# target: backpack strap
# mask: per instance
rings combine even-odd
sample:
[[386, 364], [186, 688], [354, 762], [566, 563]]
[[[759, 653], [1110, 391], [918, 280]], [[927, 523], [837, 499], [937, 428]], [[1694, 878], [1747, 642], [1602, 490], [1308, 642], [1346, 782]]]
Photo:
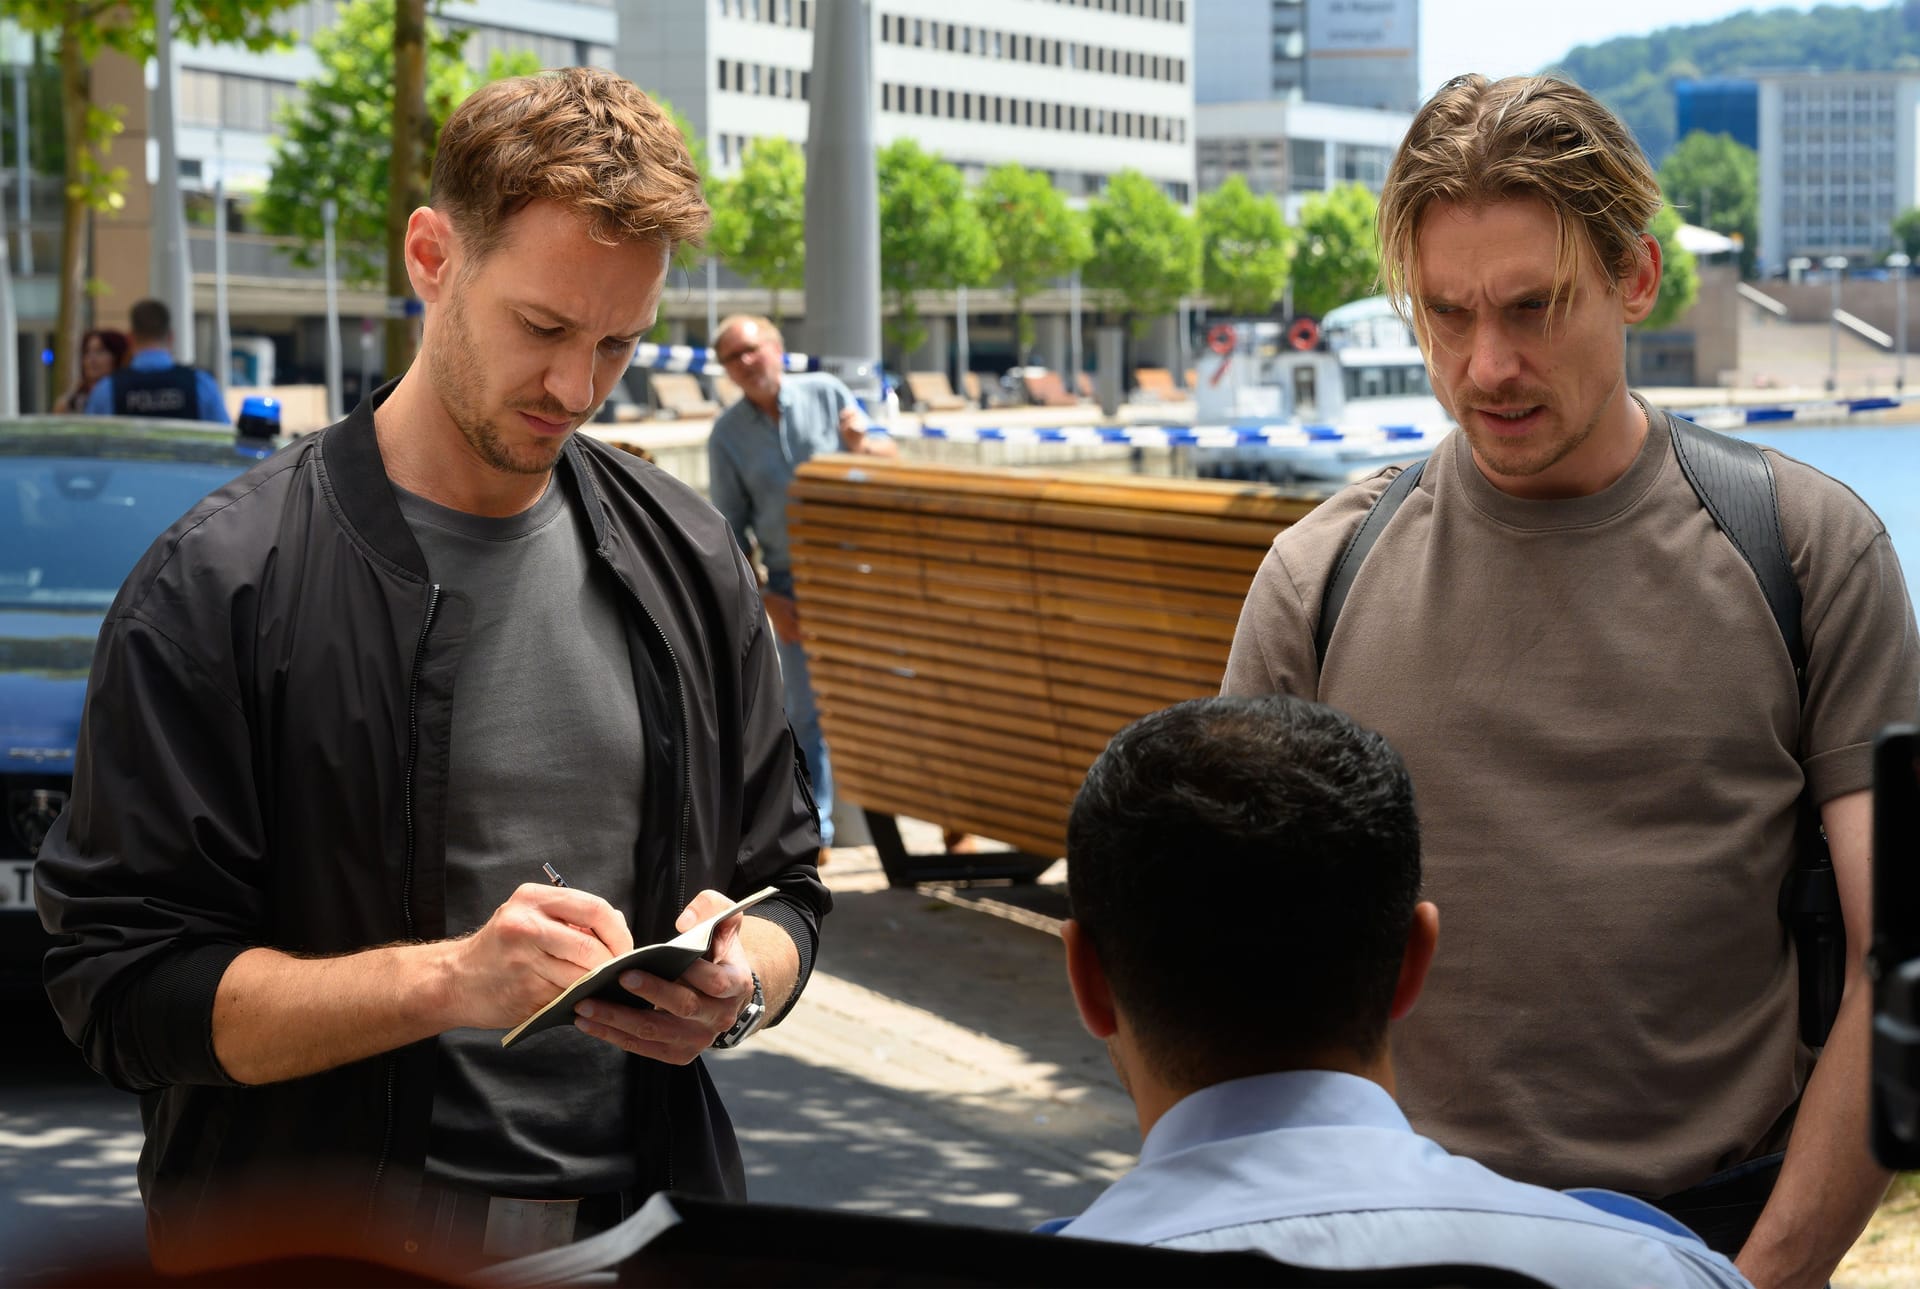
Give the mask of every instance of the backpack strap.
[[1344, 550], [1331, 575], [1324, 596], [1315, 637], [1316, 659], [1323, 665], [1339, 613], [1364, 560], [1402, 503], [1416, 487], [1425, 461], [1417, 461], [1403, 469], [1376, 500]]
[[1801, 595], [1779, 523], [1777, 496], [1772, 470], [1763, 450], [1754, 444], [1702, 428], [1682, 418], [1667, 415], [1679, 466], [1702, 504], [1755, 574], [1790, 656], [1803, 701], [1805, 696], [1807, 657], [1801, 626]]

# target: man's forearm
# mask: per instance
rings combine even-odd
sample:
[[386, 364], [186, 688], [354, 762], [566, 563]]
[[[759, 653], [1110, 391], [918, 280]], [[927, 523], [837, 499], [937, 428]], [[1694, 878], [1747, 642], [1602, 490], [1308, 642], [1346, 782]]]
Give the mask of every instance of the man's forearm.
[[1823, 1284], [1872, 1216], [1892, 1177], [1872, 1161], [1868, 1148], [1868, 1065], [1871, 989], [1862, 972], [1850, 971], [1847, 989], [1835, 1025], [1803, 1095], [1783, 1167], [1772, 1195], [1736, 1264], [1759, 1289]]
[[213, 1053], [228, 1076], [243, 1084], [271, 1083], [317, 1073], [402, 1047], [454, 1027], [451, 1004], [454, 994], [448, 942], [376, 948], [340, 957], [302, 959], [271, 949], [250, 949], [232, 961], [216, 990], [212, 1024]]
[[759, 977], [769, 1018], [780, 1013], [798, 985], [799, 952], [785, 928], [767, 919], [748, 916], [741, 919], [741, 945], [752, 969]]

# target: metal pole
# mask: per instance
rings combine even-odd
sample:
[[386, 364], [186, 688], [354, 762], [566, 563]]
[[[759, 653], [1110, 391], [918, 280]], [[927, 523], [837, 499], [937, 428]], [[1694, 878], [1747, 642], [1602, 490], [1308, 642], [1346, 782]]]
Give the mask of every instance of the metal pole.
[[1912, 257], [1903, 252], [1895, 252], [1887, 257], [1886, 264], [1896, 274], [1896, 345], [1897, 361], [1895, 387], [1896, 393], [1904, 392], [1904, 379], [1907, 348], [1907, 280]]
[[221, 390], [225, 392], [231, 385], [231, 355], [232, 341], [228, 300], [227, 255], [226, 236], [227, 214], [224, 189], [224, 148], [223, 131], [216, 130], [216, 171], [213, 190], [214, 212], [215, 331], [214, 340], [216, 350], [214, 368], [215, 377]]
[[966, 375], [970, 370], [970, 342], [968, 326], [968, 289], [963, 285], [957, 289], [956, 308], [956, 355], [955, 388], [964, 392]]
[[12, 272], [6, 236], [4, 206], [0, 204], [0, 417], [16, 417], [21, 411], [18, 359], [20, 347], [12, 290]]
[[17, 197], [19, 250], [19, 272], [24, 278], [35, 273], [30, 231], [31, 217], [31, 178], [29, 152], [29, 111], [27, 77], [31, 61], [27, 45], [28, 37], [22, 36], [21, 60], [14, 67], [14, 80], [16, 159], [18, 178]]
[[1081, 281], [1079, 271], [1076, 267], [1069, 280], [1070, 334], [1070, 363], [1076, 388], [1080, 372], [1084, 370], [1082, 342], [1081, 295]]
[[180, 186], [175, 129], [175, 80], [172, 55], [173, 0], [154, 0], [157, 80], [153, 103], [153, 136], [157, 142], [159, 173], [151, 286], [153, 295], [167, 304], [173, 317], [175, 361], [190, 365], [195, 361], [195, 333], [190, 267]]
[[322, 206], [326, 295], [326, 334], [325, 338], [327, 402], [329, 420], [339, 420], [343, 414], [341, 406], [342, 373], [335, 257], [335, 225], [337, 217], [337, 203], [332, 199], [325, 199]]
[[877, 178], [874, 143], [871, 9], [867, 0], [844, 0], [831, 4], [816, 4], [808, 130], [806, 143], [805, 240], [806, 334], [814, 352], [841, 365], [838, 373], [863, 397], [879, 394], [877, 368], [881, 358], [881, 306]]
[[1838, 392], [1838, 346], [1842, 275], [1847, 265], [1847, 259], [1843, 256], [1828, 256], [1823, 259], [1822, 265], [1830, 273], [1831, 295], [1830, 326], [1830, 363], [1827, 389], [1831, 392]]
[[718, 320], [717, 305], [717, 257], [709, 253], [705, 263], [706, 285], [707, 336], [706, 343], [709, 348], [715, 344]]

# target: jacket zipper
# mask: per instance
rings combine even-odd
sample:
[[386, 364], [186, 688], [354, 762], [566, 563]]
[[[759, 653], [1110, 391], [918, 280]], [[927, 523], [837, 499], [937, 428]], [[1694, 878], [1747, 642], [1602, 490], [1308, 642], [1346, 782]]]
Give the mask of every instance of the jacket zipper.
[[[601, 557], [641, 611], [665, 650], [671, 666], [673, 683], [681, 714], [680, 765], [682, 772], [682, 811], [676, 843], [676, 890], [679, 909], [687, 906], [685, 849], [691, 809], [691, 759], [689, 746], [691, 725], [683, 677], [677, 656], [669, 639], [653, 613], [624, 572], [601, 552]], [[674, 1189], [674, 1176], [671, 1133], [670, 1129], [665, 1145], [667, 1190]]]
[[[418, 692], [429, 633], [436, 614], [442, 586], [432, 583], [426, 610], [418, 637], [408, 688], [408, 756], [403, 788], [404, 859], [402, 896], [403, 938], [413, 940], [415, 932], [411, 903], [411, 886], [415, 864], [416, 832], [414, 810], [414, 788], [420, 740], [418, 717]], [[385, 1078], [385, 1118], [382, 1146], [376, 1165], [369, 1201], [370, 1218], [377, 1200], [391, 1148], [394, 1126], [394, 1089], [397, 1055], [389, 1052], [384, 1062]]]

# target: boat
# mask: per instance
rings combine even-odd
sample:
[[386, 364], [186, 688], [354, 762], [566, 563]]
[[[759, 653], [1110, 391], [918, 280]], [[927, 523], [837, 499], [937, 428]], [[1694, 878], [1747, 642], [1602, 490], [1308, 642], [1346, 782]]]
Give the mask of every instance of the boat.
[[1302, 319], [1285, 328], [1278, 321], [1227, 322], [1208, 329], [1206, 356], [1197, 369], [1196, 420], [1205, 425], [1232, 425], [1239, 441], [1234, 447], [1196, 448], [1193, 465], [1200, 476], [1281, 483], [1301, 481], [1348, 482], [1387, 466], [1422, 459], [1454, 426], [1431, 390], [1427, 369], [1411, 328], [1385, 297], [1371, 297], [1332, 309], [1317, 326]]

